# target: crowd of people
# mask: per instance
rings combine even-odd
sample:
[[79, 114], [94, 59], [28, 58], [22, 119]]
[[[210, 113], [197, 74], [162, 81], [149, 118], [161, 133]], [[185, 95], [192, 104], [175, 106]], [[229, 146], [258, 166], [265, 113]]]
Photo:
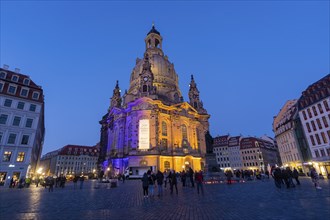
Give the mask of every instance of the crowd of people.
[[157, 196], [159, 197], [163, 196], [163, 187], [165, 190], [169, 184], [171, 196], [174, 192], [178, 195], [178, 182], [181, 182], [182, 187], [190, 187], [194, 188], [196, 183], [197, 189], [197, 193], [204, 193], [203, 188], [203, 183], [204, 179], [202, 171], [197, 172], [197, 171], [194, 172], [190, 167], [187, 171], [177, 172], [174, 170], [166, 170], [164, 173], [159, 170], [155, 173], [150, 170], [144, 174], [141, 180], [142, 182], [143, 196], [146, 198], [150, 196], [152, 197], [155, 196], [155, 189], [157, 189]]

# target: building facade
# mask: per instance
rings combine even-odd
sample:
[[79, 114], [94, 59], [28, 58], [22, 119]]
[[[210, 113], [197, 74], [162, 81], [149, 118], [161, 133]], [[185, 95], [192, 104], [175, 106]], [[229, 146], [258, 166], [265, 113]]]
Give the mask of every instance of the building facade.
[[309, 146], [312, 157], [312, 161], [310, 161], [317, 170], [317, 171], [325, 176], [329, 176], [330, 172], [330, 126], [329, 128], [330, 120], [330, 73], [328, 75], [311, 85], [304, 91], [298, 101], [298, 107], [299, 115], [304, 132]]
[[308, 172], [309, 170], [304, 166], [305, 160], [304, 161], [302, 150], [299, 144], [295, 126], [297, 126], [295, 119], [298, 115], [298, 111], [297, 100], [288, 100], [285, 104], [276, 117], [274, 117], [273, 128], [279, 151], [282, 162], [284, 166], [288, 166], [292, 168], [295, 167], [301, 172]]
[[1, 156], [0, 165], [0, 186], [8, 186], [12, 178], [16, 180], [22, 177], [31, 177], [35, 172], [41, 155], [45, 131], [44, 120], [44, 98], [42, 88], [33, 82], [30, 77], [19, 73], [19, 69], [12, 71], [8, 70], [8, 66], [4, 66], [4, 68], [0, 68], [0, 152]]
[[231, 169], [231, 166], [229, 158], [228, 143], [229, 135], [225, 135], [221, 136], [218, 136], [214, 138], [213, 143], [213, 150], [216, 156], [216, 160], [220, 169], [222, 170]]
[[262, 170], [264, 171], [270, 167], [268, 166], [281, 165], [279, 157], [278, 150], [275, 143], [271, 141], [262, 138], [246, 137], [239, 136], [231, 137], [228, 135], [223, 136], [219, 136], [214, 138], [214, 146], [213, 150], [216, 155], [216, 159], [220, 169], [225, 170]]
[[44, 155], [41, 159], [39, 169], [39, 174], [50, 175], [57, 175], [55, 176], [63, 175], [67, 176], [82, 175], [95, 176], [97, 168], [99, 153], [99, 149], [94, 146], [67, 145], [62, 148], [58, 150], [50, 152]]
[[127, 167], [144, 168], [155, 170], [173, 169], [179, 171], [191, 166], [194, 170], [204, 169], [206, 148], [205, 135], [209, 128], [208, 120], [210, 116], [204, 108], [200, 98], [200, 94], [193, 76], [191, 78], [189, 93], [189, 102], [184, 102], [178, 83], [178, 76], [172, 64], [162, 50], [163, 38], [153, 25], [145, 40], [146, 47], [143, 59], [136, 59], [136, 64], [131, 73], [129, 88], [122, 97], [118, 82], [115, 87], [108, 112], [101, 120], [101, 153], [99, 162], [102, 163], [103, 169], [108, 167], [122, 173]]
[[281, 164], [277, 147], [271, 142], [260, 138], [250, 137], [242, 138], [240, 142], [240, 153], [243, 166], [243, 169], [261, 170], [266, 171], [264, 170], [269, 170], [269, 167], [274, 166], [280, 166]]

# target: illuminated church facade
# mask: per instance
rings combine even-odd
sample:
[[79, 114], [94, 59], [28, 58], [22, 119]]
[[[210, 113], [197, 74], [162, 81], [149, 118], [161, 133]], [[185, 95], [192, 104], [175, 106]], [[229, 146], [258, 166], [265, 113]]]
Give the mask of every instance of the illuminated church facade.
[[138, 58], [130, 76], [130, 82], [129, 89], [122, 95], [117, 81], [110, 103], [108, 111], [101, 121], [100, 155], [99, 162], [105, 171], [111, 169], [116, 172], [123, 173], [125, 169], [130, 167], [151, 169], [154, 171], [172, 169], [179, 171], [190, 167], [194, 170], [203, 170], [205, 166], [206, 143], [205, 136], [209, 129], [209, 121], [210, 116], [204, 108], [197, 85], [192, 75], [189, 90], [189, 102], [184, 102], [178, 83], [178, 76], [172, 64], [162, 50], [162, 37], [153, 25], [145, 39], [146, 50], [142, 59]]

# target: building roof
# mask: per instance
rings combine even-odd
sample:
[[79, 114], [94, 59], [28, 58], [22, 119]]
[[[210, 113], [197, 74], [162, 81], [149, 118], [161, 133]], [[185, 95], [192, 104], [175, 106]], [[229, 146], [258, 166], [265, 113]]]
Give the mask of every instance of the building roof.
[[228, 147], [240, 146], [239, 145], [241, 136], [236, 136], [234, 137], [230, 137], [228, 141]]
[[90, 146], [72, 145], [67, 145], [60, 149], [58, 155], [67, 155], [78, 156], [83, 155], [94, 156], [98, 156], [99, 154], [99, 149], [98, 149], [94, 146]]
[[228, 146], [228, 141], [229, 135], [226, 135], [222, 136], [218, 136], [213, 139], [213, 147], [215, 147]]
[[147, 36], [152, 33], [160, 35], [160, 32], [156, 30], [155, 26], [154, 25], [153, 23], [152, 28], [148, 33]]
[[329, 74], [324, 77], [311, 85], [304, 91], [303, 91], [301, 96], [298, 101], [298, 109], [301, 110], [310, 106], [330, 96], [330, 74]]
[[[36, 84], [33, 80], [31, 80], [29, 76], [19, 73], [18, 71], [16, 72], [7, 69], [1, 68], [0, 69], [0, 81], [1, 81], [5, 82], [1, 94], [3, 94], [24, 99], [28, 99], [32, 101], [41, 102], [45, 101], [44, 100], [43, 91], [41, 87]], [[8, 92], [9, 85], [13, 85], [17, 86], [17, 88], [15, 94], [12, 94]], [[22, 97], [21, 92], [23, 88], [28, 88], [28, 92], [27, 96], [23, 96]], [[34, 99], [33, 96], [33, 92], [37, 92], [40, 94], [39, 95], [38, 99]], [[18, 80], [14, 80], [15, 77]]]

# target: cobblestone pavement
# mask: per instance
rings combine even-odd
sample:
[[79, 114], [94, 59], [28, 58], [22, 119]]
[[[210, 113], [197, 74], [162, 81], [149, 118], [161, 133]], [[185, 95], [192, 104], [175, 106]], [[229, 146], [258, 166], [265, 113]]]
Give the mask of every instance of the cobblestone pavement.
[[95, 189], [97, 181], [85, 181], [83, 190], [73, 188], [73, 184], [69, 182], [64, 189], [54, 188], [54, 192], [50, 192], [46, 189], [32, 185], [30, 188], [20, 189], [0, 189], [0, 220], [15, 219], [118, 219], [124, 220], [129, 219], [187, 219], [191, 220], [198, 219], [242, 219], [246, 220], [265, 219], [283, 220], [288, 219], [327, 219], [330, 215], [330, 182], [326, 180], [319, 180], [323, 190], [316, 190], [309, 178], [301, 178], [302, 185], [291, 189], [276, 189], [273, 180], [259, 181], [251, 181], [243, 183], [236, 183], [231, 185], [223, 184], [212, 184], [204, 185], [204, 195], [198, 194], [196, 188], [182, 188], [179, 183], [179, 194], [170, 195], [169, 189], [165, 189], [163, 197], [156, 197], [143, 198], [141, 181], [137, 180], [127, 181], [115, 188], [110, 188], [108, 184], [103, 183], [99, 189]]

